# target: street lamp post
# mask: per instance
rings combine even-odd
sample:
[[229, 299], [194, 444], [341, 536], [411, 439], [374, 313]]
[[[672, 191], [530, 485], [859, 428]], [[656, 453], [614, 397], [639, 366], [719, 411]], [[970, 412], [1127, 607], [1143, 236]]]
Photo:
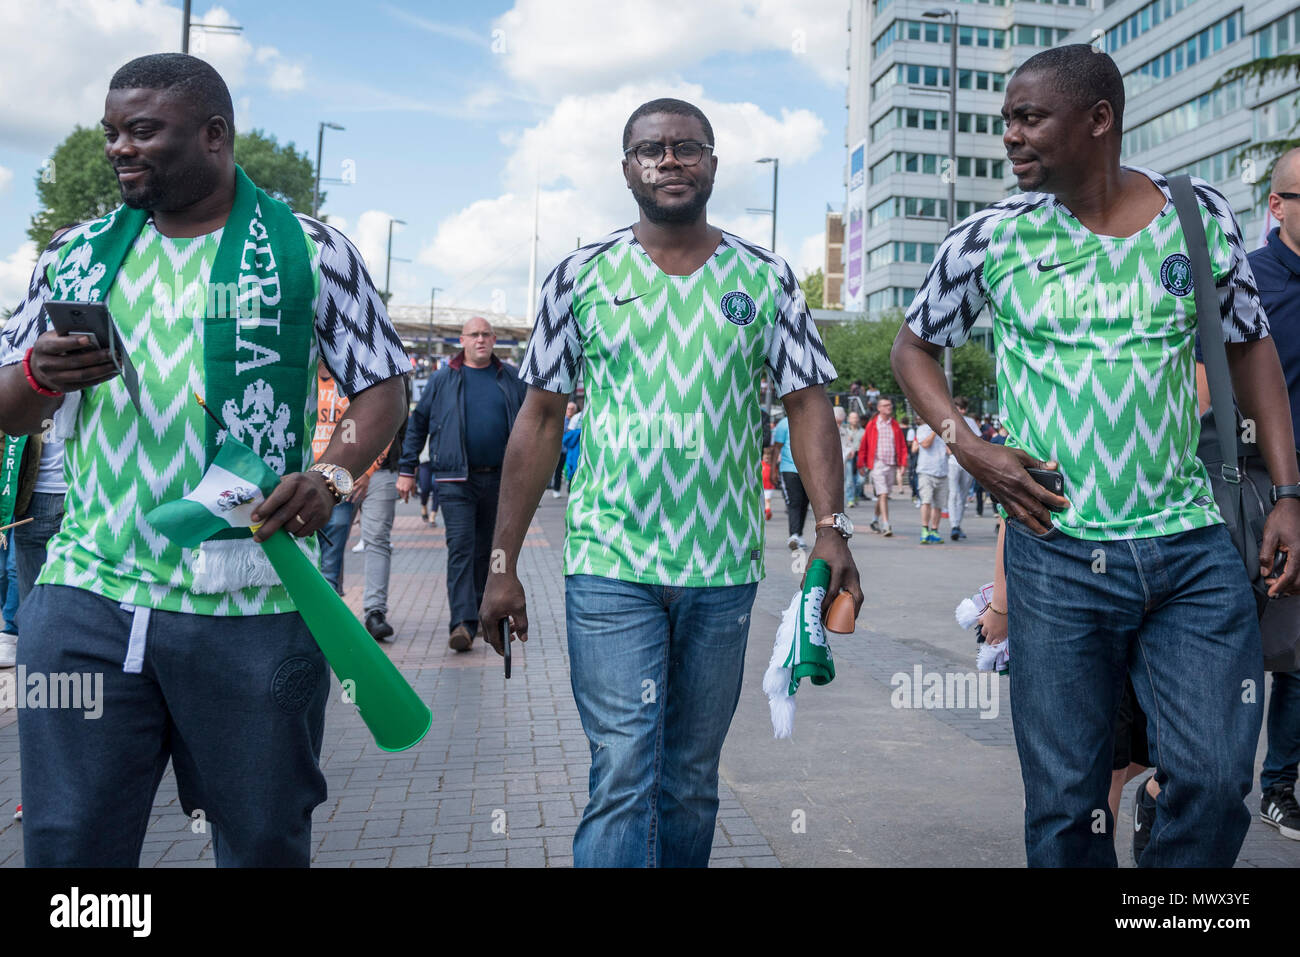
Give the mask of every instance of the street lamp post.
[[774, 254], [776, 250], [778, 181], [779, 173], [779, 157], [764, 157], [755, 161], [760, 164], [773, 163], [772, 201], [771, 212], [772, 221], [771, 238], [771, 250]]
[[384, 296], [386, 305], [391, 296], [390, 280], [391, 276], [392, 248], [393, 225], [398, 224], [404, 225], [408, 224], [404, 221], [390, 217], [388, 225], [387, 257], [386, 261], [385, 288]]
[[[946, 172], [948, 190], [947, 203], [947, 225], [950, 233], [956, 222], [955, 195], [955, 184], [957, 173], [956, 136], [958, 122], [957, 101], [958, 74], [957, 70], [958, 28], [958, 13], [956, 9], [932, 8], [922, 13], [923, 18], [938, 19], [951, 18], [950, 51], [949, 117], [948, 154], [950, 165]], [[944, 348], [944, 369], [950, 393], [953, 387], [952, 348]]]
[[316, 172], [312, 206], [312, 218], [318, 218], [323, 146], [323, 135], [326, 128], [342, 131], [345, 127], [328, 121], [321, 121], [318, 127], [318, 142]]
[[432, 350], [435, 319], [434, 321], [435, 300], [436, 292], [442, 291], [442, 287], [433, 286], [431, 290], [430, 306], [429, 329], [427, 348], [427, 359], [428, 357], [431, 373], [433, 368], [433, 357]]

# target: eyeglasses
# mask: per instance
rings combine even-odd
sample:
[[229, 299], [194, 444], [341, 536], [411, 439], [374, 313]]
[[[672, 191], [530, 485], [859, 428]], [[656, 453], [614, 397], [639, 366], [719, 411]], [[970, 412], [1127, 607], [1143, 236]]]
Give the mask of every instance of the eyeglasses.
[[664, 159], [666, 150], [671, 150], [677, 162], [684, 167], [693, 166], [699, 163], [703, 156], [705, 150], [712, 150], [714, 146], [693, 141], [683, 141], [679, 143], [666, 146], [658, 143], [644, 142], [624, 150], [624, 156], [631, 151], [642, 166], [656, 166]]
[[1296, 192], [1277, 192], [1276, 195], [1285, 200], [1300, 199], [1300, 193]]

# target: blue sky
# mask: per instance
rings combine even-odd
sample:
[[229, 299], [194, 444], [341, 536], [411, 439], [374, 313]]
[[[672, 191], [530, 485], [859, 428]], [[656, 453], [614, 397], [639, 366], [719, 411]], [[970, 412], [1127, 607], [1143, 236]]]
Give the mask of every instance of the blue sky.
[[[777, 248], [799, 271], [818, 263], [826, 203], [842, 204], [845, 17], [844, 1], [667, 0], [653, 6], [583, 0], [520, 0], [516, 2], [273, 3], [226, 0], [218, 6], [195, 3], [195, 20], [242, 25], [239, 36], [196, 35], [191, 49], [217, 65], [233, 89], [237, 128], [260, 128], [314, 156], [318, 120], [334, 121], [347, 130], [326, 132], [324, 174], [338, 177], [346, 160], [356, 172], [354, 185], [328, 185], [324, 212], [358, 244], [381, 285], [389, 216], [408, 221], [394, 233], [394, 257], [392, 286], [398, 303], [427, 303], [431, 286], [441, 286], [438, 302], [488, 310], [495, 303], [514, 315], [524, 314], [534, 184], [541, 184], [539, 278], [568, 250], [636, 219], [618, 167], [622, 123], [635, 105], [656, 95], [678, 95], [701, 104], [716, 128], [719, 172], [709, 218], [766, 245], [771, 221], [744, 209], [770, 205], [771, 167], [752, 162], [763, 155], [782, 157]], [[153, 0], [62, 0], [40, 6], [2, 0], [7, 28], [0, 42], [0, 294], [11, 308], [26, 282], [35, 253], [23, 240], [36, 200], [33, 178], [49, 151], [77, 123], [97, 123], [108, 79], [115, 68], [136, 54], [179, 48], [180, 5]]]

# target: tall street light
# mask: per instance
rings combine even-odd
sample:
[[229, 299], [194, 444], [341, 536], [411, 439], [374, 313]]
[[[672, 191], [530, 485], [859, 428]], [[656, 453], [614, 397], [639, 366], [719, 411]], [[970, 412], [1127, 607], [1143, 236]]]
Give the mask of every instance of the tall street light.
[[[771, 240], [771, 253], [776, 254], [777, 218], [778, 193], [779, 157], [765, 157], [755, 160], [760, 164], [773, 163], [772, 205], [770, 210], [772, 219]], [[772, 383], [769, 370], [764, 392], [767, 420], [770, 428], [772, 411]]]
[[391, 276], [392, 250], [393, 224], [398, 224], [404, 225], [408, 224], [404, 221], [390, 217], [388, 225], [387, 259], [386, 263], [385, 284], [385, 306], [391, 297], [390, 280]]
[[760, 164], [773, 163], [773, 178], [771, 215], [772, 219], [771, 252], [776, 253], [777, 209], [777, 198], [779, 167], [779, 157], [766, 157], [755, 160]]
[[442, 287], [433, 286], [431, 290], [430, 306], [429, 329], [427, 348], [427, 357], [429, 361], [430, 371], [432, 374], [433, 366], [432, 346], [434, 329], [434, 318], [435, 300], [436, 292], [442, 291]]
[[[951, 18], [948, 155], [950, 164], [945, 176], [948, 186], [947, 209], [947, 224], [950, 233], [956, 221], [955, 196], [955, 183], [957, 172], [956, 135], [958, 122], [957, 101], [958, 74], [957, 70], [958, 28], [958, 13], [956, 9], [932, 8], [920, 14], [923, 18], [936, 19]], [[953, 387], [952, 348], [944, 348], [944, 369], [950, 393]]]
[[321, 177], [323, 144], [323, 135], [326, 128], [341, 131], [345, 128], [335, 123], [324, 121], [319, 122], [316, 172], [312, 206], [312, 218], [318, 218]]

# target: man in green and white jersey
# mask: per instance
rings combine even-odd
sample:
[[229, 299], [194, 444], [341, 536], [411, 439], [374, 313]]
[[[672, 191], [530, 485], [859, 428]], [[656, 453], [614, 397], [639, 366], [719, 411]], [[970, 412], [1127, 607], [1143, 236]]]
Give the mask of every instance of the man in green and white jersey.
[[[1250, 790], [1261, 707], [1251, 689], [1263, 678], [1260, 639], [1248, 577], [1216, 507], [1205, 467], [1195, 455], [1199, 433], [1193, 351], [1197, 322], [1187, 245], [1163, 175], [1119, 165], [1124, 85], [1112, 59], [1086, 45], [1069, 45], [1037, 54], [1020, 67], [1006, 91], [1004, 144], [1022, 192], [981, 211], [956, 227], [945, 240], [894, 346], [893, 365], [923, 419], [961, 423], [936, 360], [943, 347], [961, 344], [984, 305], [991, 309], [997, 343], [1000, 414], [1010, 434], [1003, 449], [960, 427], [951, 429], [950, 450], [1008, 512], [1005, 552], [1010, 637], [1014, 643], [1011, 694], [1026, 800], [1026, 842], [1029, 865], [1116, 866], [1108, 799], [1116, 708], [1129, 673], [1148, 721], [1163, 790], [1142, 866], [1231, 866], [1250, 822], [1242, 800]], [[1217, 285], [1221, 324], [1240, 408], [1257, 424], [1260, 450], [1278, 487], [1298, 481], [1287, 391], [1231, 208], [1220, 192], [1194, 180]], [[1260, 570], [1269, 577], [1275, 547], [1294, 554], [1273, 590], [1294, 588], [1300, 545], [1300, 502], [1283, 497], [1269, 518]], [[1025, 467], [1060, 467], [1066, 496], [1056, 496], [1032, 480]]]
[[[234, 162], [233, 108], [226, 84], [208, 63], [181, 53], [133, 59], [112, 77], [101, 125], [125, 205], [62, 235], [41, 254], [26, 295], [0, 337], [0, 431], [27, 434], [54, 429], [65, 441], [66, 514], [23, 611], [17, 662], [31, 675], [102, 676], [102, 713], [94, 720], [69, 708], [26, 708], [19, 712], [26, 863], [30, 866], [137, 866], [157, 784], [171, 758], [185, 812], [201, 811], [212, 828], [217, 865], [305, 866], [311, 858], [311, 810], [326, 797], [318, 762], [329, 679], [327, 664], [286, 592], [251, 537], [205, 542], [202, 550], [181, 549], [148, 524], [146, 513], [195, 489], [227, 429], [284, 477], [253, 515], [263, 539], [281, 527], [304, 538], [324, 525], [350, 474], [360, 475], [393, 437], [405, 413], [403, 379], [410, 365], [356, 249], [336, 230], [291, 210], [256, 187]], [[46, 303], [52, 300], [105, 302], [139, 377], [139, 411], [105, 348], [46, 329]], [[318, 355], [352, 398], [349, 419], [314, 466], [310, 452]], [[196, 403], [198, 392], [225, 424], [220, 431]]]
[[848, 550], [839, 437], [822, 384], [836, 378], [793, 273], [782, 259], [708, 224], [706, 206], [716, 170], [712, 128], [697, 107], [666, 98], [638, 107], [623, 130], [624, 176], [641, 209], [640, 221], [570, 255], [548, 276], [520, 376], [531, 386], [507, 449], [494, 547], [503, 550], [507, 570], [490, 576], [479, 618], [490, 623], [508, 615], [520, 640], [528, 636], [526, 603], [515, 565], [525, 532], [557, 455], [565, 401], [585, 369], [581, 456], [568, 503], [564, 570], [572, 688], [591, 748], [590, 799], [574, 839], [577, 866], [702, 866], [708, 863], [716, 815], [719, 753], [739, 696], [751, 607], [764, 571], [758, 385], [766, 365], [792, 422], [793, 451], [819, 523], [812, 555], [831, 564], [830, 595], [847, 588], [861, 604], [857, 572]]

